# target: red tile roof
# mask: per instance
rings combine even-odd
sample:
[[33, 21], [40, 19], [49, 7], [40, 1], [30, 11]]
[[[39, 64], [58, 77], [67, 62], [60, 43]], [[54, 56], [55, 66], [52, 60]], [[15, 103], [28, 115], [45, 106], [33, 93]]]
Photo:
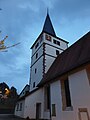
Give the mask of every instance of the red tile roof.
[[62, 53], [59, 55], [58, 56], [55, 60], [46, 74], [42, 80], [38, 85], [38, 87], [39, 87], [47, 83], [48, 82], [52, 81], [56, 78], [76, 68], [82, 65], [88, 63], [86, 62], [90, 62], [90, 32], [89, 32], [81, 38], [67, 49]]

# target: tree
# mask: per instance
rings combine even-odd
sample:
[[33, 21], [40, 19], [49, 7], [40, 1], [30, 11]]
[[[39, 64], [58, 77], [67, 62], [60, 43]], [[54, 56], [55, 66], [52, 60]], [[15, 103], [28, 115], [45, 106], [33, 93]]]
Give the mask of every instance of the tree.
[[[9, 87], [6, 83], [2, 82], [4, 83], [0, 83], [0, 96], [1, 94], [0, 99], [0, 114], [3, 113], [8, 114], [8, 110], [10, 113], [14, 113], [14, 111], [17, 99], [18, 99], [18, 96], [16, 88], [12, 86], [10, 89]], [[7, 113], [5, 112], [3, 111], [7, 111]]]
[[12, 86], [10, 90], [10, 97], [15, 98], [18, 96], [16, 88]]
[[9, 91], [9, 87], [6, 83], [2, 82], [4, 83], [0, 83], [0, 90], [3, 96], [4, 94], [5, 96], [6, 90], [7, 88]]
[[[8, 37], [9, 36], [5, 36], [3, 40], [0, 40], [0, 52], [7, 52], [8, 50], [6, 49], [13, 47], [14, 47], [19, 44], [20, 44], [20, 42], [12, 45], [8, 46], [5, 45], [5, 41]], [[1, 34], [1, 30], [0, 32]]]
[[17, 89], [14, 87], [12, 86], [10, 89], [9, 87], [6, 83], [2, 82], [4, 83], [0, 83], [0, 92], [2, 95], [3, 97], [5, 95], [10, 98], [17, 98], [18, 94], [17, 93]]

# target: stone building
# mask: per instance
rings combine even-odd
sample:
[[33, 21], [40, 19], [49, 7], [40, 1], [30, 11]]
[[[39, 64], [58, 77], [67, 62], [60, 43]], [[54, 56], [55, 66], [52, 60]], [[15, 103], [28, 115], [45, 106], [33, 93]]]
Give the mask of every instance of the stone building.
[[[48, 13], [47, 14], [46, 19], [41, 33], [34, 43], [31, 48], [32, 50], [31, 62], [30, 75], [30, 80], [29, 85], [30, 83], [30, 88], [29, 93], [20, 98], [17, 104], [15, 111], [15, 115], [25, 118], [29, 117], [30, 119], [61, 120], [90, 120], [90, 101], [89, 103], [90, 97], [90, 53], [89, 55], [90, 47], [90, 43], [89, 45], [90, 39], [90, 32], [89, 32], [69, 47], [68, 46], [68, 42], [56, 36], [53, 26]], [[20, 108], [19, 110], [18, 108], [18, 104]]]

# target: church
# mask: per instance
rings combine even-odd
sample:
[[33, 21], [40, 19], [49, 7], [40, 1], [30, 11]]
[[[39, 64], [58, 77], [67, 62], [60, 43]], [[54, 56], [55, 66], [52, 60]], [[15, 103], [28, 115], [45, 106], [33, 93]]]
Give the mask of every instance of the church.
[[90, 48], [90, 32], [89, 32], [82, 37], [69, 47], [68, 46], [68, 42], [58, 37], [57, 36], [53, 27], [52, 22], [48, 13], [47, 13], [46, 17], [42, 31], [31, 47], [32, 52], [31, 61], [30, 74], [30, 78], [29, 85], [26, 85], [24, 89], [22, 91], [17, 102], [15, 109], [15, 115], [20, 117], [25, 118], [40, 120], [40, 119], [47, 120], [90, 120], [90, 52], [89, 54]]

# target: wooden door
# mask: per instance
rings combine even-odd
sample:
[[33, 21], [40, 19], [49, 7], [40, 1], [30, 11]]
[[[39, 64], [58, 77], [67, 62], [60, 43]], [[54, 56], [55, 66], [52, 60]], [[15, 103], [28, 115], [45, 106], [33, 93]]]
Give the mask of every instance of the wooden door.
[[41, 103], [37, 103], [36, 106], [36, 119], [39, 120], [41, 117]]

